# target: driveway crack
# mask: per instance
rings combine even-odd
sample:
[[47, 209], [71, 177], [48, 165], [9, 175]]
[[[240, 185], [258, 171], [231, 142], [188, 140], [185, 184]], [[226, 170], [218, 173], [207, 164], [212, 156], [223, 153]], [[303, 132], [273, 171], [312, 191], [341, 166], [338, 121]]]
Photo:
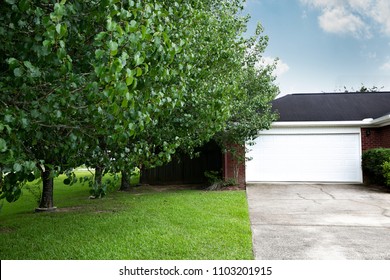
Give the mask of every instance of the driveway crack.
[[320, 189], [320, 191], [329, 196], [334, 200], [336, 200], [336, 197], [334, 196], [330, 193], [326, 191], [322, 188], [318, 188]]
[[317, 201], [313, 199], [309, 199], [303, 196], [299, 193], [296, 193], [299, 198], [309, 201], [312, 201], [317, 204], [321, 205], [322, 204]]

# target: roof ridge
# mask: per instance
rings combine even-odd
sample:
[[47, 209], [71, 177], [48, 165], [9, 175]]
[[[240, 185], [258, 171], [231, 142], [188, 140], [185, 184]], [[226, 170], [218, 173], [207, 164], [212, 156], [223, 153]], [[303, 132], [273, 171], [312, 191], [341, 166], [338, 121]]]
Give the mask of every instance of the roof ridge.
[[390, 91], [376, 91], [372, 92], [329, 92], [311, 93], [295, 93], [284, 95], [286, 96], [293, 95], [297, 96], [298, 95], [335, 95], [350, 95], [357, 94], [355, 95], [366, 94], [390, 94]]

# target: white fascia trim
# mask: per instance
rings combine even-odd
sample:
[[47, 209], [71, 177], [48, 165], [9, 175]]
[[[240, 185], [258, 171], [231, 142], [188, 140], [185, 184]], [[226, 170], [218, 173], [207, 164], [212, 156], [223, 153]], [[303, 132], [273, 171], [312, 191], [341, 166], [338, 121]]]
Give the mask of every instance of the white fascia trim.
[[376, 119], [365, 119], [361, 121], [308, 121], [286, 122], [273, 122], [271, 126], [273, 128], [281, 128], [304, 127], [381, 127], [385, 126], [390, 125], [390, 114]]
[[368, 121], [308, 121], [304, 122], [273, 122], [271, 126], [271, 128], [283, 128], [302, 127], [359, 127], [368, 125], [371, 123]]
[[370, 122], [371, 126], [380, 127], [387, 126], [385, 125], [390, 125], [390, 115], [386, 115], [384, 116], [383, 116], [379, 118], [375, 119]]

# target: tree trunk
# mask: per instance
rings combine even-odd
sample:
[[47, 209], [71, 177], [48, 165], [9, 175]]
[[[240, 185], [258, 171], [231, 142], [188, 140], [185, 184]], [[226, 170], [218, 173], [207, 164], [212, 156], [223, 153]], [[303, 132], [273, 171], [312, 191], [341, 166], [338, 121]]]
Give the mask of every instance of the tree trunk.
[[39, 206], [40, 207], [35, 210], [38, 211], [52, 211], [56, 209], [53, 205], [53, 188], [54, 184], [53, 183], [53, 179], [50, 173], [50, 169], [46, 167], [44, 171], [41, 171], [41, 175], [43, 187], [42, 191], [41, 200]]
[[127, 172], [123, 171], [121, 171], [121, 183], [120, 190], [126, 190], [130, 188], [131, 187], [130, 182], [130, 177]]
[[97, 188], [101, 188], [102, 185], [103, 171], [105, 169], [100, 166], [96, 166], [95, 169], [95, 185], [99, 187]]

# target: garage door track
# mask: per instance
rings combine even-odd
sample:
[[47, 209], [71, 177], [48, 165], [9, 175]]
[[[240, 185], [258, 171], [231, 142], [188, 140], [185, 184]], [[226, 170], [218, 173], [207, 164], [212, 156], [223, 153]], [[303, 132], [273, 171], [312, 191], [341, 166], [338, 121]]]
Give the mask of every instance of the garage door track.
[[247, 192], [255, 259], [276, 260], [318, 260], [323, 259], [390, 260], [390, 192], [385, 188], [360, 185], [308, 184], [248, 184]]

